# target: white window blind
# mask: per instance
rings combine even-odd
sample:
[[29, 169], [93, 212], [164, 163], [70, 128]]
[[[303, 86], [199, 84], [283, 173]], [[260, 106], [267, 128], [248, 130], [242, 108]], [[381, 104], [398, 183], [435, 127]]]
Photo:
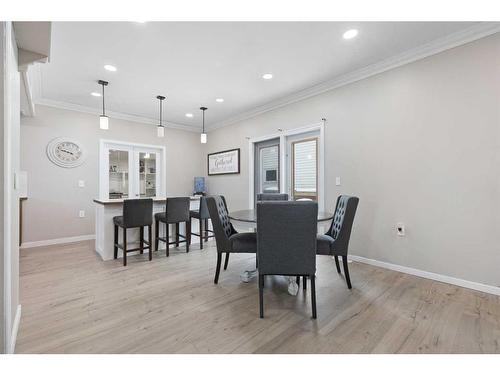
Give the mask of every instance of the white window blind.
[[294, 143], [293, 151], [294, 153], [294, 169], [293, 173], [294, 179], [293, 183], [295, 192], [300, 193], [316, 193], [317, 189], [317, 143], [316, 138], [312, 140], [302, 141]]

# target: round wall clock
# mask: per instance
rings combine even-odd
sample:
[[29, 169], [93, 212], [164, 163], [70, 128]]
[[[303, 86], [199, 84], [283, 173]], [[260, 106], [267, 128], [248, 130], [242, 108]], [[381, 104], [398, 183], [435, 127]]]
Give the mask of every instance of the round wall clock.
[[55, 164], [61, 167], [69, 168], [73, 168], [78, 166], [82, 164], [85, 160], [85, 153], [81, 145], [77, 142], [73, 140], [66, 138], [60, 137], [56, 138], [49, 142], [46, 149], [48, 158]]

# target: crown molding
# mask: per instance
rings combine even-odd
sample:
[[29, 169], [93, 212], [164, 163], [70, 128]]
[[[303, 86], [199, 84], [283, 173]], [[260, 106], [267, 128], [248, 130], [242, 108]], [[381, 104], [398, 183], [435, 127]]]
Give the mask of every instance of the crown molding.
[[[50, 107], [95, 115], [97, 116], [101, 114], [100, 110], [94, 108], [66, 102], [43, 98], [39, 98], [35, 100], [35, 104]], [[150, 125], [157, 125], [158, 120], [124, 113], [111, 111], [106, 111], [106, 115], [111, 118]], [[184, 131], [199, 132], [200, 128], [172, 122], [163, 121], [165, 128], [184, 130]]]
[[290, 104], [315, 96], [384, 72], [425, 58], [447, 50], [482, 38], [500, 32], [500, 22], [483, 22], [479, 24], [435, 40], [384, 60], [335, 78], [267, 103], [228, 119], [208, 126], [210, 131], [237, 123]]

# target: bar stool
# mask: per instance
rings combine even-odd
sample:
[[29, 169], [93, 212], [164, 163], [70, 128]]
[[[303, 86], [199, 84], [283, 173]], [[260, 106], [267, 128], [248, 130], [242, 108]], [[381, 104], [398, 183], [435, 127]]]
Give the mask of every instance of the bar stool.
[[[166, 256], [169, 257], [169, 245], [175, 243], [177, 248], [181, 242], [186, 242], [186, 252], [189, 252], [189, 246], [191, 239], [191, 226], [189, 214], [190, 198], [188, 197], [178, 197], [174, 198], [168, 198], [166, 202], [166, 211], [164, 212], [155, 214], [155, 248], [157, 252], [159, 248], [159, 241], [166, 242]], [[170, 242], [169, 233], [169, 224], [175, 224], [176, 232], [175, 237], [175, 241]], [[159, 237], [159, 223], [161, 222], [166, 224], [166, 237]], [[186, 235], [179, 235], [179, 225], [182, 221], [186, 223]], [[178, 240], [181, 236], [185, 240]]]
[[[140, 251], [140, 255], [144, 253], [144, 249], [149, 249], [149, 260], [152, 261], [152, 249], [151, 245], [152, 233], [152, 223], [153, 199], [126, 199], [123, 204], [123, 215], [113, 217], [114, 229], [114, 259], [117, 259], [119, 249], [123, 250], [123, 265], [127, 266], [127, 252]], [[127, 249], [127, 228], [136, 228], [140, 228], [139, 248]], [[119, 227], [121, 227], [123, 231], [123, 243], [121, 246], [118, 242], [118, 237]], [[148, 226], [148, 241], [144, 241], [144, 227]], [[145, 248], [144, 244], [148, 245]]]
[[[199, 208], [198, 210], [190, 210], [190, 223], [194, 217], [199, 220], [199, 233], [190, 233], [200, 238], [200, 249], [203, 249], [203, 238], [207, 242], [209, 238], [213, 238], [214, 236], [213, 231], [208, 229], [208, 220], [210, 217], [206, 201], [206, 197], [200, 197]], [[210, 232], [213, 235], [209, 235]]]

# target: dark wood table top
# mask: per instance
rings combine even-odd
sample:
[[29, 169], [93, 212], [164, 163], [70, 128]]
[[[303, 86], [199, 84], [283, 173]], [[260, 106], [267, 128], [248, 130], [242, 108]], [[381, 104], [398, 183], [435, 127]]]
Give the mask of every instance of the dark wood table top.
[[[256, 223], [256, 219], [257, 213], [256, 209], [249, 209], [243, 210], [236, 211], [229, 213], [230, 219], [238, 221]], [[319, 211], [318, 214], [318, 222], [327, 221], [333, 219], [334, 214], [329, 212]]]

